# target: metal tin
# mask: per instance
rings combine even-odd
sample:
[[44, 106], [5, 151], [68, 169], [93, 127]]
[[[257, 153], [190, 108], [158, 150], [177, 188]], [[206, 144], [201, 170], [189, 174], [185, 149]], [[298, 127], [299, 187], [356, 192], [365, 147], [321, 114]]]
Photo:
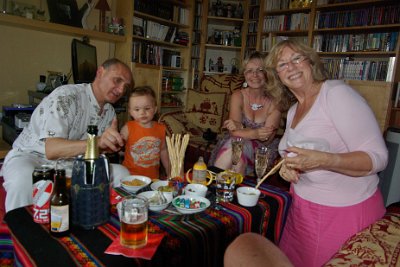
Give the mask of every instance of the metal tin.
[[40, 167], [36, 167], [32, 173], [33, 191], [32, 195], [33, 199], [33, 218], [34, 222], [44, 224], [50, 222], [50, 200], [53, 189], [54, 183], [54, 175], [55, 171], [51, 166], [45, 165], [41, 165]]

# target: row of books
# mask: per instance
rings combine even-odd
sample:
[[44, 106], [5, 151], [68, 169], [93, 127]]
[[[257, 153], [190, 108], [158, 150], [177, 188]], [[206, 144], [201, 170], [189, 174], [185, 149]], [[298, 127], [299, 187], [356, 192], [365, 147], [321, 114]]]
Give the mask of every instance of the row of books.
[[294, 14], [288, 15], [268, 16], [264, 17], [263, 26], [263, 31], [266, 32], [273, 31], [296, 30], [306, 30], [308, 29], [309, 19], [309, 14], [303, 13], [298, 13]]
[[315, 24], [315, 29], [334, 28], [351, 27], [358, 26], [362, 26], [383, 25], [400, 23], [400, 5], [388, 5], [390, 6], [376, 7], [371, 7], [359, 9], [338, 11], [329, 11], [325, 12], [319, 11], [316, 13]]
[[387, 60], [388, 59], [376, 60], [355, 60], [348, 58], [344, 59], [332, 58], [322, 58], [323, 64], [329, 75], [329, 78], [334, 79], [364, 80], [375, 81], [392, 81], [393, 74], [394, 56], [393, 59]]
[[194, 58], [200, 58], [200, 45], [193, 45], [192, 48], [191, 57]]
[[292, 0], [267, 0], [269, 1], [265, 1], [265, 10], [268, 11], [275, 10], [288, 9], [291, 1], [294, 1]]
[[248, 33], [256, 33], [258, 30], [258, 21], [249, 21], [248, 24]]
[[316, 35], [314, 38], [313, 46], [316, 51], [321, 52], [339, 52], [362, 51], [395, 51], [397, 43], [399, 32], [384, 32], [382, 33], [356, 34], [330, 35], [332, 34], [322, 35]]
[[193, 27], [195, 30], [199, 30], [201, 29], [202, 17], [198, 16], [200, 17], [195, 16], [197, 17], [194, 17], [194, 22]]
[[247, 36], [246, 45], [248, 47], [256, 47], [257, 41], [257, 36]]
[[134, 41], [132, 48], [132, 62], [161, 66], [169, 66], [167, 67], [173, 66], [173, 60], [174, 56], [180, 56], [180, 52], [155, 45], [154, 44], [140, 41]]
[[252, 6], [254, 7], [250, 7], [249, 10], [249, 17], [250, 21], [252, 19], [258, 19], [259, 15], [260, 7], [258, 6]]
[[[168, 42], [172, 42], [175, 40], [175, 36], [177, 32], [177, 27], [173, 26], [164, 25], [154, 21], [148, 20], [143, 19], [139, 17], [134, 17], [133, 20], [134, 30], [134, 34], [140, 36], [147, 38]], [[139, 30], [136, 30], [138, 26]]]

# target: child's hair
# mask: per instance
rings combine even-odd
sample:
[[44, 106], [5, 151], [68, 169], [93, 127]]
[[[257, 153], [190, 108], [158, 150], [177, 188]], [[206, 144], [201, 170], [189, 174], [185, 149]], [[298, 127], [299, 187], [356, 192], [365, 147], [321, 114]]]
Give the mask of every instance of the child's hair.
[[148, 86], [139, 86], [134, 88], [130, 91], [128, 99], [132, 96], [150, 96], [153, 98], [155, 106], [156, 105], [157, 105], [156, 95], [152, 87]]

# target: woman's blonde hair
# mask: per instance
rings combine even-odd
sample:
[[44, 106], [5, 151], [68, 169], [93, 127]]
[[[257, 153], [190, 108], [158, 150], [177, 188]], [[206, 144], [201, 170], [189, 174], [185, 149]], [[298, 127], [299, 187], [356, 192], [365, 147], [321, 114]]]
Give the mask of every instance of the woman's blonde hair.
[[310, 64], [312, 71], [312, 76], [315, 81], [325, 81], [328, 77], [324, 67], [317, 53], [314, 49], [303, 43], [295, 40], [287, 39], [289, 40], [284, 40], [274, 45], [265, 60], [265, 66], [267, 70], [267, 87], [275, 88], [279, 88], [286, 91], [291, 97], [291, 102], [293, 102], [293, 95], [289, 91], [283, 84], [280, 79], [276, 70], [277, 64], [284, 48], [289, 47], [294, 51], [306, 57]]
[[249, 55], [243, 60], [242, 65], [241, 72], [242, 74], [245, 70], [247, 65], [251, 60], [258, 59], [263, 63], [262, 67], [264, 71], [264, 75], [266, 80], [266, 86], [264, 91], [267, 96], [271, 99], [280, 111], [286, 111], [290, 106], [290, 96], [286, 93], [287, 89], [278, 87], [272, 87], [268, 86], [268, 80], [270, 69], [269, 71], [265, 64], [266, 56], [266, 54], [258, 51], [255, 51]]

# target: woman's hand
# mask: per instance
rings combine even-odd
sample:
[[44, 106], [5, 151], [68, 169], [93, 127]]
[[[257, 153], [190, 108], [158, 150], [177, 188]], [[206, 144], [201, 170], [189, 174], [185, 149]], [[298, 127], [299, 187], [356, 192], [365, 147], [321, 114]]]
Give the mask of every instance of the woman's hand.
[[276, 129], [272, 127], [261, 127], [256, 130], [257, 132], [257, 139], [263, 142], [263, 141], [267, 141], [269, 140], [271, 136], [273, 136]]
[[285, 161], [280, 169], [279, 173], [282, 178], [287, 181], [293, 183], [297, 183], [299, 179], [299, 172], [295, 169], [289, 167], [286, 161]]
[[230, 131], [234, 131], [243, 129], [243, 127], [242, 123], [241, 123], [237, 121], [231, 120], [233, 119], [229, 119], [225, 121], [224, 120], [223, 128], [225, 128]]

